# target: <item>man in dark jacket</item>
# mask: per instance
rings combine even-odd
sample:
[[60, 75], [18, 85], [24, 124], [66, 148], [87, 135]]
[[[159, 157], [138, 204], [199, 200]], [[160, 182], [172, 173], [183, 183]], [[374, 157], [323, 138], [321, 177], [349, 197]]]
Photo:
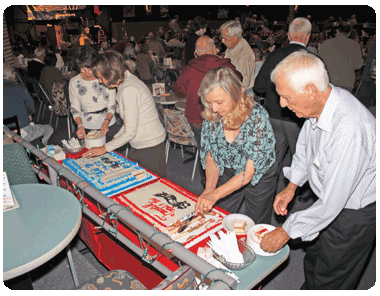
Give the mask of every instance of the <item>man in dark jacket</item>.
[[283, 174], [282, 169], [285, 165], [291, 165], [283, 163], [288, 149], [292, 157], [295, 152], [296, 142], [304, 120], [297, 117], [293, 112], [286, 108], [281, 108], [279, 101], [280, 99], [275, 86], [271, 81], [270, 76], [274, 68], [286, 57], [292, 53], [299, 50], [306, 49], [311, 33], [311, 23], [305, 18], [295, 18], [289, 26], [288, 36], [290, 43], [287, 47], [279, 48], [273, 51], [266, 59], [256, 78], [253, 90], [257, 95], [266, 99], [265, 107], [268, 112], [275, 136], [276, 140], [276, 161], [278, 168], [278, 178], [276, 194], [280, 192], [286, 187], [287, 183], [286, 179]]
[[39, 47], [35, 50], [33, 59], [28, 62], [28, 74], [29, 78], [34, 78], [38, 81], [39, 81], [41, 72], [44, 67], [45, 67], [44, 60], [44, 59], [46, 55], [46, 49], [42, 47]]
[[198, 92], [202, 80], [207, 72], [212, 69], [219, 67], [227, 67], [233, 70], [238, 75], [241, 80], [243, 79], [241, 73], [237, 71], [234, 65], [232, 64], [230, 59], [217, 57], [217, 51], [213, 39], [207, 36], [203, 36], [197, 39], [195, 53], [196, 58], [192, 59], [189, 63], [183, 70], [175, 84], [174, 89], [176, 96], [181, 97], [187, 97], [185, 111], [185, 115], [198, 141], [198, 145], [200, 143], [202, 120], [201, 114], [202, 106]]

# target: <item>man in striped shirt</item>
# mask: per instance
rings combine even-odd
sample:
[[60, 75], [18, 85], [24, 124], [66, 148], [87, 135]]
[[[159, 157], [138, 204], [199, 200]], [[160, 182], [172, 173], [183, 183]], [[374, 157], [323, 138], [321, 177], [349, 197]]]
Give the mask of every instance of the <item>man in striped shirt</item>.
[[291, 54], [275, 67], [270, 78], [276, 85], [276, 89], [280, 97], [280, 103], [283, 108], [287, 107], [299, 117], [306, 118], [297, 141], [296, 151], [290, 168], [284, 168], [284, 174], [290, 181], [287, 187], [275, 197], [274, 210], [279, 215], [287, 215], [287, 206], [294, 196], [295, 189], [308, 181], [318, 200], [307, 209], [291, 214], [282, 226], [265, 235], [261, 243], [262, 249], [269, 252], [276, 252], [290, 239], [300, 238], [304, 241], [314, 241], [307, 248], [304, 260], [305, 281], [301, 289], [354, 289], [356, 285], [375, 238], [376, 210], [376, 131], [375, 118], [349, 91], [330, 85], [327, 71], [322, 61], [314, 55], [302, 50]]

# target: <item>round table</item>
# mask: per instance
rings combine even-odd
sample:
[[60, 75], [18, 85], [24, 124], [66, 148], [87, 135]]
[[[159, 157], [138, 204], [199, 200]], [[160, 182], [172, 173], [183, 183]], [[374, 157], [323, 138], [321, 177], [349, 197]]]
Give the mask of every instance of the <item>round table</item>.
[[43, 264], [63, 250], [71, 241], [78, 231], [80, 226], [82, 217], [80, 205], [78, 201], [73, 194], [61, 188], [50, 185], [36, 184], [23, 184], [10, 186], [20, 207], [3, 213], [3, 281], [8, 280], [28, 272]]
[[186, 101], [184, 100], [180, 100], [176, 102], [175, 105], [176, 109], [180, 111], [185, 111], [186, 103]]
[[184, 99], [182, 99], [177, 97], [174, 92], [171, 92], [165, 96], [155, 97], [153, 97], [155, 102], [155, 103], [159, 103], [162, 105], [173, 105], [177, 103], [179, 101]]

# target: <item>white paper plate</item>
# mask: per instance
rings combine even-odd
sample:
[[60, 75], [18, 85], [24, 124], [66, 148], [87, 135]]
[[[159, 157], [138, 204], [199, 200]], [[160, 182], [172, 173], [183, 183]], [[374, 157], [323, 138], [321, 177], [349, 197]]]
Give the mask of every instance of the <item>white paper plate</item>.
[[255, 225], [254, 221], [249, 217], [245, 215], [241, 214], [230, 214], [224, 218], [222, 222], [222, 226], [228, 231], [234, 231], [234, 223], [237, 219], [246, 221], [246, 223], [245, 232], [249, 232], [248, 231], [251, 227]]
[[273, 256], [278, 254], [281, 250], [281, 249], [274, 253], [272, 253], [266, 252], [261, 249], [260, 245], [253, 240], [254, 234], [255, 236], [254, 232], [257, 228], [261, 226], [266, 228], [270, 231], [272, 231], [277, 227], [267, 224], [258, 224], [253, 226], [248, 230], [247, 235], [247, 244], [254, 250], [257, 255], [264, 256]]

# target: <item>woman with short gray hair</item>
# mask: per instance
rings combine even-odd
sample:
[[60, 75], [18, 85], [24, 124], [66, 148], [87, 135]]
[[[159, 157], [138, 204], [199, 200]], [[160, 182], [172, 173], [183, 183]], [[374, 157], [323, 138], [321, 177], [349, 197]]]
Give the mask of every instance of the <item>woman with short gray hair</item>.
[[118, 104], [120, 117], [123, 121], [123, 125], [115, 136], [113, 140], [100, 147], [92, 148], [82, 155], [85, 157], [93, 157], [125, 147], [128, 142], [131, 146], [128, 151], [128, 158], [161, 177], [165, 177], [166, 173], [165, 150], [166, 131], [160, 121], [158, 113], [151, 93], [148, 87], [125, 67], [122, 55], [116, 51], [110, 50], [98, 56], [95, 61], [92, 68], [94, 74], [102, 84], [108, 88], [117, 88], [116, 100]]
[[252, 95], [247, 95], [245, 89], [237, 76], [229, 68], [221, 67], [210, 70], [203, 79], [198, 93], [204, 106], [200, 156], [202, 165], [206, 171], [206, 188], [198, 199], [195, 209], [196, 212], [202, 214], [210, 210], [216, 205], [232, 213], [242, 213], [253, 219], [255, 223], [270, 223], [275, 190], [276, 169], [274, 165], [275, 155], [275, 139], [268, 115], [264, 108], [258, 103], [254, 101]]
[[79, 139], [83, 139], [90, 130], [100, 130], [102, 134], [106, 136], [106, 140], [110, 141], [122, 125], [116, 124], [115, 114], [116, 108], [115, 98], [116, 94], [116, 90], [111, 90], [101, 85], [97, 78], [93, 75], [92, 68], [92, 64], [99, 54], [92, 46], [81, 46], [76, 56], [75, 61], [80, 72], [81, 73], [71, 79], [69, 85], [69, 97], [71, 105], [70, 110], [75, 122], [78, 126], [77, 135]]

